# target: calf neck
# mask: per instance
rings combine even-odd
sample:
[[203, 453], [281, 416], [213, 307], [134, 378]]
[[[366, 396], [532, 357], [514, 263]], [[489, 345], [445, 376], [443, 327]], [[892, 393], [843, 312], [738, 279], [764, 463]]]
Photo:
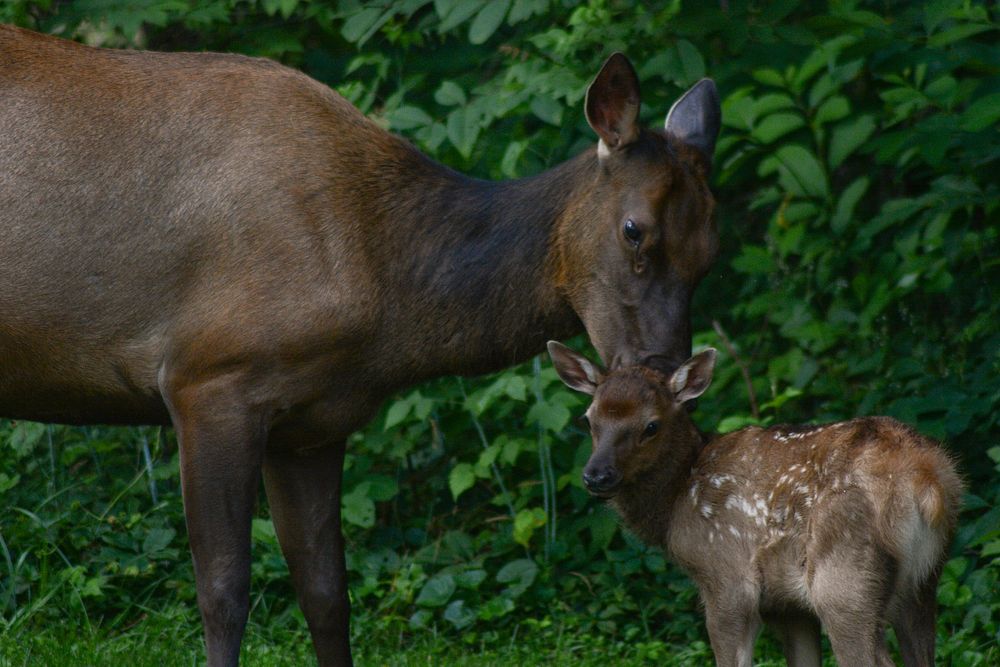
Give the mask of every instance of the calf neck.
[[585, 113], [598, 138], [595, 147], [544, 174], [503, 184], [470, 179], [428, 159], [407, 142], [382, 130], [329, 88], [270, 61], [222, 54], [171, 54], [97, 49], [7, 26], [0, 27], [0, 416], [74, 423], [170, 423], [178, 433], [184, 501], [210, 666], [236, 663], [249, 603], [250, 521], [262, 472], [277, 533], [322, 665], [349, 663], [348, 604], [339, 504], [345, 437], [365, 423], [390, 392], [434, 375], [491, 371], [538, 353], [547, 338], [586, 331], [608, 363], [676, 366], [690, 353], [689, 303], [692, 291], [712, 261], [717, 242], [707, 178], [721, 113], [713, 82], [699, 82], [673, 106], [662, 129], [640, 128], [638, 77], [625, 56], [612, 55], [588, 89]]
[[718, 665], [750, 666], [755, 636], [764, 621], [774, 625], [783, 641], [789, 665], [820, 666], [819, 622], [827, 630], [839, 666], [892, 665], [884, 640], [885, 625], [893, 624], [906, 666], [934, 666], [936, 584], [955, 525], [963, 485], [942, 447], [892, 418], [872, 417], [818, 426], [751, 427], [716, 437], [705, 436], [694, 426], [683, 404], [708, 388], [715, 359], [714, 349], [695, 356], [669, 376], [641, 367], [620, 369], [608, 375], [566, 347], [552, 341], [548, 347], [561, 377], [571, 387], [595, 395], [588, 412], [595, 450], [584, 470], [584, 483], [592, 494], [607, 499], [631, 529], [647, 542], [663, 547], [694, 579], [704, 600], [707, 626]]

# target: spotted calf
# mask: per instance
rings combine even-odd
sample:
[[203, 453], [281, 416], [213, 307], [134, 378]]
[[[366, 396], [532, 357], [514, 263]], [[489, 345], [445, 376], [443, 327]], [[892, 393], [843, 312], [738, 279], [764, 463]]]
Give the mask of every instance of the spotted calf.
[[698, 431], [682, 404], [700, 395], [710, 384], [716, 354], [712, 349], [693, 357], [668, 377], [644, 367], [626, 367], [607, 376], [586, 359], [557, 343], [549, 343], [549, 352], [562, 379], [572, 388], [595, 395], [587, 412], [595, 448], [582, 476], [591, 494], [608, 499], [632, 530], [646, 541], [663, 547], [695, 580], [703, 598], [708, 629], [718, 666], [750, 666], [755, 636], [764, 622], [774, 626], [782, 640], [789, 665], [820, 666], [820, 623], [827, 632], [840, 666], [892, 665], [884, 640], [885, 625], [894, 625], [906, 667], [934, 665], [936, 583], [955, 524], [963, 484], [942, 448], [897, 420], [875, 416], [820, 426], [752, 427], [710, 438]]

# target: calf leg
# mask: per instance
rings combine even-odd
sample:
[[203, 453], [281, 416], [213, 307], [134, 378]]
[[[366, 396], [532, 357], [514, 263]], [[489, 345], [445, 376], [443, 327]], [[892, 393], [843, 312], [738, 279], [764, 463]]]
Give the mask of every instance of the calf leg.
[[208, 667], [232, 667], [238, 664], [240, 648], [249, 608], [251, 518], [260, 482], [261, 455], [266, 439], [266, 420], [242, 404], [238, 391], [223, 380], [213, 380], [171, 391], [168, 400], [179, 443], [181, 480], [185, 514], [195, 573], [198, 602], [203, 622]]
[[705, 604], [706, 623], [717, 667], [751, 667], [754, 643], [762, 624], [758, 610], [756, 597], [732, 596], [732, 591], [726, 591], [724, 596], [713, 600], [706, 597]]
[[768, 624], [775, 629], [782, 643], [784, 656], [789, 667], [820, 667], [822, 662], [821, 654], [820, 629], [818, 622], [814, 617], [803, 614], [791, 614], [774, 619], [768, 619]]
[[913, 595], [904, 597], [893, 615], [892, 623], [898, 639], [905, 667], [933, 667], [935, 655], [936, 627], [936, 594], [939, 575], [939, 570], [932, 573]]
[[298, 450], [278, 442], [265, 456], [264, 471], [265, 486], [277, 535], [290, 570], [300, 607], [308, 623], [320, 667], [351, 665], [349, 626], [350, 605], [348, 595], [343, 539], [341, 529], [341, 482], [345, 444], [341, 442], [332, 445]]

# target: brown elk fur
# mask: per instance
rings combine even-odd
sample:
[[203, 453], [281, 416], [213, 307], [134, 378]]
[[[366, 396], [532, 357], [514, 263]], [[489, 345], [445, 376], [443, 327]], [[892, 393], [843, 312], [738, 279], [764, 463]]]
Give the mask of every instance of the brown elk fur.
[[[663, 547], [695, 580], [703, 597], [712, 646], [719, 665], [750, 665], [754, 637], [763, 620], [774, 624], [785, 641], [790, 665], [820, 665], [818, 619], [828, 632], [839, 665], [892, 665], [882, 636], [889, 622], [896, 629], [906, 666], [933, 666], [936, 583], [956, 521], [963, 486], [949, 457], [938, 444], [892, 418], [869, 417], [823, 425], [752, 427], [712, 437], [698, 432], [678, 397], [696, 381], [701, 383], [684, 397], [697, 396], [709, 383], [715, 350], [694, 357], [671, 377], [640, 367], [617, 370], [606, 377], [581, 357], [552, 342], [549, 350], [568, 385], [595, 394], [588, 412], [595, 450], [583, 473], [594, 493], [609, 500], [631, 529], [645, 541]], [[589, 386], [579, 380], [588, 373], [596, 379]], [[643, 431], [657, 423], [654, 435]]]
[[[717, 240], [706, 177], [719, 122], [719, 98], [711, 81], [700, 82], [674, 106], [663, 129], [641, 129], [635, 122], [639, 96], [634, 69], [621, 53], [611, 56], [587, 95], [587, 117], [599, 137], [618, 138], [534, 177], [497, 183], [468, 178], [428, 159], [407, 142], [382, 130], [328, 87], [273, 62], [233, 55], [194, 53], [169, 54], [97, 49], [7, 26], [0, 26], [0, 416], [77, 423], [172, 423], [178, 434], [184, 501], [210, 666], [235, 664], [249, 604], [250, 521], [262, 473], [277, 533], [322, 665], [350, 663], [348, 598], [338, 499], [346, 436], [366, 423], [391, 392], [435, 375], [484, 373], [532, 356], [548, 338], [587, 331], [603, 358], [613, 365], [642, 362], [672, 369], [690, 353], [689, 303], [693, 289], [713, 260]], [[639, 226], [642, 241], [630, 242], [621, 232], [627, 219]]]

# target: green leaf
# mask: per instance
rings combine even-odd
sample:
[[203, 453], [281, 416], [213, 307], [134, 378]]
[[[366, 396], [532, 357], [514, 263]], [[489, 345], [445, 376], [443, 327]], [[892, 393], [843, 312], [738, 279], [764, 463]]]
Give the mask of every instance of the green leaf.
[[453, 625], [456, 629], [461, 630], [469, 626], [476, 620], [477, 613], [467, 607], [464, 600], [453, 600], [446, 608], [442, 616], [447, 621]]
[[870, 115], [861, 115], [849, 120], [845, 121], [834, 128], [831, 133], [828, 155], [828, 163], [831, 169], [839, 168], [843, 161], [868, 141], [874, 132], [876, 126], [874, 118]]
[[402, 106], [388, 112], [386, 116], [392, 128], [401, 131], [408, 130], [429, 125], [433, 123], [433, 119], [426, 111], [414, 106]]
[[503, 617], [515, 609], [515, 603], [508, 597], [502, 596], [498, 596], [491, 599], [479, 607], [478, 612], [478, 617], [482, 620], [488, 621]]
[[440, 86], [434, 95], [435, 101], [444, 106], [461, 106], [467, 104], [467, 98], [463, 89], [456, 83], [452, 81], [446, 80]]
[[750, 275], [759, 275], [770, 274], [776, 271], [777, 267], [769, 252], [764, 247], [747, 244], [741, 247], [740, 255], [733, 260], [731, 264], [734, 269], [739, 272]]
[[381, 8], [373, 7], [367, 7], [350, 16], [345, 22], [341, 29], [341, 34], [345, 40], [351, 43], [356, 43], [360, 42], [362, 38], [376, 23], [379, 19], [383, 11]]
[[836, 233], [842, 233], [852, 218], [854, 210], [858, 202], [868, 189], [870, 181], [867, 177], [862, 176], [854, 181], [844, 189], [837, 201], [836, 207], [833, 215], [831, 218], [831, 229]]
[[805, 122], [799, 114], [795, 113], [775, 113], [765, 118], [754, 127], [750, 135], [762, 143], [767, 144], [803, 126]]
[[458, 587], [475, 590], [487, 578], [487, 570], [479, 569], [465, 571], [455, 575], [455, 580]]
[[971, 103], [961, 115], [961, 129], [968, 132], [979, 132], [997, 124], [1000, 119], [1000, 92], [986, 95]]
[[143, 553], [151, 555], [161, 551], [167, 547], [176, 535], [176, 531], [171, 528], [153, 528], [147, 534], [144, 540], [142, 548]]
[[847, 116], [850, 112], [850, 105], [846, 97], [838, 95], [824, 101], [817, 110], [815, 116], [815, 122], [820, 125], [839, 120]]
[[510, 0], [489, 0], [476, 16], [469, 28], [469, 41], [473, 44], [481, 44], [488, 40], [502, 23], [510, 4]]
[[252, 523], [251, 537], [253, 541], [263, 543], [277, 545], [277, 539], [274, 525], [271, 519], [259, 518], [253, 518]]
[[819, 162], [813, 154], [803, 147], [798, 145], [790, 145], [779, 148], [775, 155], [778, 164], [785, 169], [790, 176], [791, 180], [785, 180], [783, 184], [796, 194], [820, 197], [826, 197], [828, 193], [828, 186], [826, 176]]
[[478, 111], [469, 106], [465, 106], [454, 110], [448, 115], [447, 126], [448, 139], [464, 158], [469, 158], [473, 149], [480, 130]]
[[[449, 8], [444, 15], [439, 11], [442, 20], [438, 28], [439, 33], [444, 33], [466, 21], [479, 11], [481, 7], [485, 4], [485, 0], [458, 0], [460, 1], [448, 4]], [[436, 6], [443, 6], [446, 4], [435, 2]]]
[[440, 607], [446, 604], [456, 589], [456, 583], [453, 576], [448, 574], [434, 576], [426, 582], [422, 588], [416, 600], [416, 604], [426, 607]]
[[538, 573], [538, 565], [530, 559], [517, 559], [504, 565], [496, 575], [496, 580], [500, 583], [510, 584], [504, 591], [504, 595], [510, 598], [516, 598], [523, 594], [534, 581]]
[[5, 473], [0, 473], [0, 494], [1, 494], [11, 489], [19, 483], [20, 479], [20, 475], [16, 474], [12, 477], [9, 476]]
[[689, 85], [694, 83], [705, 76], [705, 63], [703, 57], [695, 46], [690, 42], [681, 38], [676, 45], [683, 73], [685, 84]]
[[22, 458], [28, 455], [42, 439], [46, 432], [46, 426], [40, 423], [27, 421], [18, 421], [13, 428], [9, 437], [8, 443], [14, 451], [18, 458]]
[[404, 421], [412, 409], [412, 403], [408, 400], [404, 399], [396, 401], [390, 405], [387, 411], [383, 431], [388, 430]]
[[533, 508], [529, 509], [522, 509], [516, 514], [514, 522], [513, 534], [514, 540], [525, 547], [529, 546], [531, 537], [536, 529], [546, 524], [547, 516], [545, 511], [539, 508]]
[[373, 501], [368, 495], [368, 485], [365, 481], [355, 487], [352, 491], [342, 497], [342, 516], [348, 523], [364, 528], [370, 528], [374, 526], [375, 512], [375, 506]]
[[515, 178], [520, 175], [516, 166], [528, 145], [528, 141], [512, 141], [507, 147], [501, 162], [501, 173], [508, 178]]
[[532, 98], [530, 105], [531, 111], [540, 119], [552, 125], [558, 126], [562, 124], [563, 105], [552, 98], [544, 95], [537, 95]]
[[467, 463], [459, 463], [453, 468], [449, 474], [449, 486], [454, 500], [457, 500], [460, 495], [474, 485], [476, 477], [472, 464]]
[[570, 411], [565, 406], [544, 401], [540, 401], [535, 403], [529, 410], [527, 417], [527, 423], [537, 423], [543, 428], [554, 433], [561, 432], [568, 423], [571, 416]]
[[987, 24], [966, 24], [956, 26], [942, 31], [935, 34], [928, 39], [928, 46], [936, 48], [950, 44], [983, 32], [995, 29], [994, 26]]

